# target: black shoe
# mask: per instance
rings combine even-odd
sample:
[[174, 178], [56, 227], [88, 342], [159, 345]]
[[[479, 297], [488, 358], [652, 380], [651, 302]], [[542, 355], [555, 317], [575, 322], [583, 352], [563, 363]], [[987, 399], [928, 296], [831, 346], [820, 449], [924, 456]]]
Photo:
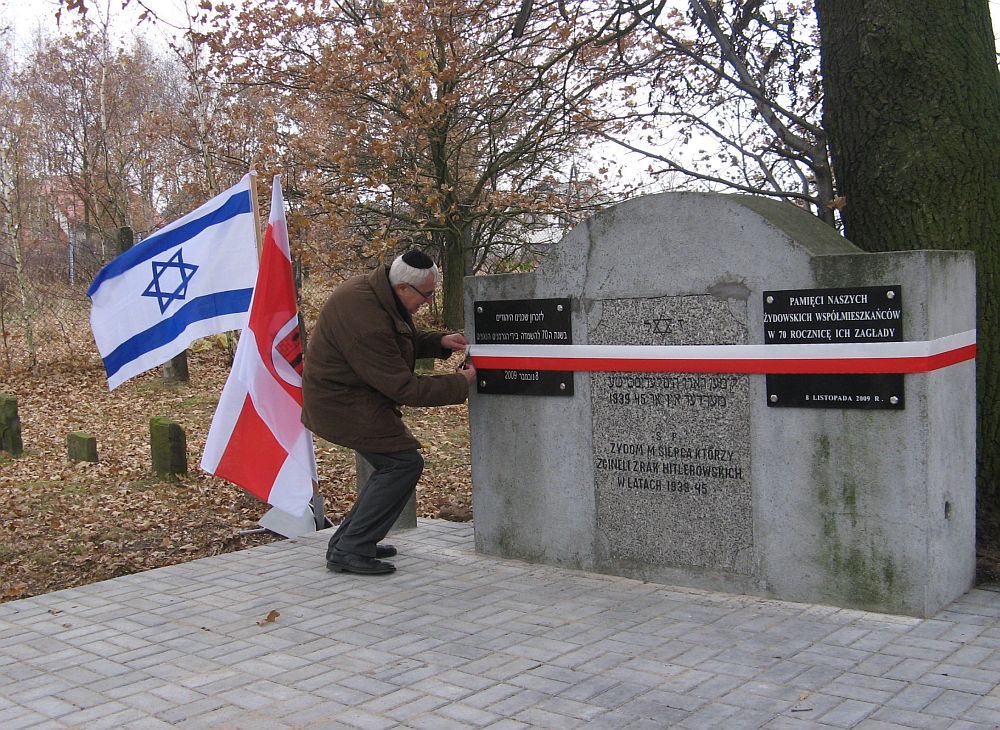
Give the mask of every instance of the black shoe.
[[335, 551], [327, 558], [327, 569], [335, 571], [371, 575], [393, 573], [396, 567], [391, 563], [346, 552]]

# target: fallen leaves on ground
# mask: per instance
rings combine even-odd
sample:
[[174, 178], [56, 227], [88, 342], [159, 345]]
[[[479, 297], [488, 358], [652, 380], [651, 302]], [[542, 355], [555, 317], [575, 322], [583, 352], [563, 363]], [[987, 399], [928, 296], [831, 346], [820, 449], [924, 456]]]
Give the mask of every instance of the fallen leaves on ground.
[[[257, 532], [257, 520], [270, 508], [231, 484], [198, 470], [205, 437], [229, 368], [229, 352], [215, 340], [189, 351], [190, 383], [166, 384], [157, 368], [108, 392], [104, 373], [95, 355], [38, 367], [34, 373], [21, 373], [0, 379], [0, 390], [17, 396], [25, 453], [14, 460], [0, 452], [0, 602], [7, 601], [281, 540], [275, 534]], [[424, 475], [418, 488], [418, 516], [471, 519], [471, 487], [466, 406], [407, 410], [406, 418], [416, 436], [429, 447]], [[354, 452], [316, 439], [317, 462], [327, 515], [336, 523], [354, 503]], [[186, 434], [189, 475], [172, 479], [157, 478], [150, 469], [149, 418], [163, 415], [180, 423]], [[65, 437], [74, 430], [89, 433], [97, 438], [99, 463], [68, 462]]]

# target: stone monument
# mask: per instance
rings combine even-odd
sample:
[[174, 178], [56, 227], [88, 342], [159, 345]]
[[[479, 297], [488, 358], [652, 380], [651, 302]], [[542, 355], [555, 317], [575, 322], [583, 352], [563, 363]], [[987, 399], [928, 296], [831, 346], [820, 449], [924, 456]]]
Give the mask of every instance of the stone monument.
[[[975, 364], [967, 355], [951, 364], [865, 374], [799, 373], [797, 354], [766, 374], [705, 366], [654, 370], [640, 360], [622, 360], [621, 370], [552, 370], [545, 366], [484, 368], [470, 401], [474, 526], [477, 550], [485, 553], [665, 583], [928, 617], [972, 586], [975, 566]], [[866, 254], [807, 213], [786, 204], [747, 196], [671, 193], [632, 200], [600, 214], [566, 235], [533, 273], [466, 278], [465, 315], [474, 358], [509, 344], [586, 354], [586, 346], [682, 346], [768, 346], [846, 343], [874, 362], [883, 348], [923, 345], [975, 330], [974, 254], [947, 250]]]

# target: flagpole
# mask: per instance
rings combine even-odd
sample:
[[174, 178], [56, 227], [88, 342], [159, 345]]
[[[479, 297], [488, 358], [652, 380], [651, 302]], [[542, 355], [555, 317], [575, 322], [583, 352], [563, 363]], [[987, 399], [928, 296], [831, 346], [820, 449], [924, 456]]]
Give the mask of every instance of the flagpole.
[[257, 173], [255, 169], [251, 168], [249, 172], [250, 178], [250, 193], [251, 205], [254, 223], [254, 229], [257, 252], [259, 261], [262, 254], [263, 242], [261, 231], [259, 208], [257, 192]]

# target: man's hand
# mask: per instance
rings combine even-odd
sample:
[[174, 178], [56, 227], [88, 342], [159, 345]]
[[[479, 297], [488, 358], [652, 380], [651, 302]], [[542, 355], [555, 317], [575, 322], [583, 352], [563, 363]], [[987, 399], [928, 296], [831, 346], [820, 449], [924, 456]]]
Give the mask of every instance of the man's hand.
[[470, 386], [475, 383], [476, 377], [476, 368], [468, 358], [459, 368], [458, 372], [464, 375]]
[[450, 349], [453, 351], [464, 350], [470, 345], [463, 334], [459, 333], [445, 334], [441, 339], [441, 346], [446, 349]]

